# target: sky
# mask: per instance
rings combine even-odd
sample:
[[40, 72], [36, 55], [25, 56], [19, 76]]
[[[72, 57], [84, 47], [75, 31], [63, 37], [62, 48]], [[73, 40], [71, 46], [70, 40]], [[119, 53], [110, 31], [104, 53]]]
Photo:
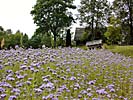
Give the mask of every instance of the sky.
[[[33, 6], [35, 5], [36, 1], [37, 0], [0, 0], [0, 26], [2, 26], [5, 30], [10, 29], [11, 29], [14, 34], [17, 30], [19, 30], [24, 33], [26, 33], [31, 39], [31, 37], [34, 33], [36, 28], [36, 25], [34, 23], [33, 18], [30, 13], [30, 10], [31, 12]], [[72, 27], [72, 32], [74, 32], [75, 28], [75, 27], [79, 27], [79, 26], [78, 22], [77, 24], [73, 24]], [[76, 4], [78, 6], [80, 4], [80, 0], [75, 0], [74, 4]], [[74, 14], [78, 13], [76, 12], [78, 11], [73, 11]], [[108, 1], [112, 1], [114, 0], [110, 0]]]

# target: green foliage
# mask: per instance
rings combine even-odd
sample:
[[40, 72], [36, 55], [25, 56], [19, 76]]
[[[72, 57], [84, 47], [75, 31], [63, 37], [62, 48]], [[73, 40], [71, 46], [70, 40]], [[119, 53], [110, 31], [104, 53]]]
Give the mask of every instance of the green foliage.
[[51, 42], [51, 38], [52, 39], [50, 34], [47, 33], [43, 35], [41, 39], [41, 44], [46, 46], [47, 47], [51, 47], [52, 46]]
[[38, 35], [35, 33], [29, 41], [29, 45], [36, 49], [37, 48], [41, 48], [42, 44], [41, 46], [41, 38], [43, 38], [39, 35]]
[[43, 34], [37, 33], [35, 33], [29, 41], [29, 45], [36, 49], [37, 48], [41, 48], [43, 44], [44, 45], [47, 47], [51, 47], [52, 45], [52, 41], [51, 43], [52, 38], [50, 34], [48, 33]]
[[11, 29], [7, 29], [5, 32], [4, 29], [1, 25], [0, 30], [0, 43], [4, 37], [5, 42], [4, 40], [4, 48], [5, 48], [9, 49], [10, 47], [15, 48], [16, 45], [19, 45], [17, 46], [28, 48], [29, 46], [28, 41], [29, 43], [28, 36], [27, 34], [22, 35], [24, 34], [18, 30], [15, 34], [13, 34]]
[[110, 24], [107, 29], [107, 30], [104, 34], [104, 35], [106, 38], [106, 42], [109, 44], [119, 44], [117, 43], [122, 41], [121, 27], [120, 24], [120, 20], [115, 18], [116, 17], [111, 17], [110, 20]]
[[3, 32], [4, 30], [4, 29], [1, 25], [0, 27], [0, 32]]
[[19, 31], [17, 31], [14, 36], [15, 44], [19, 46], [23, 45], [21, 43], [21, 39], [23, 34]]
[[114, 0], [113, 5], [113, 7], [115, 14], [117, 17], [118, 18], [121, 20], [122, 31], [126, 38], [125, 42], [132, 44], [133, 44], [133, 1], [131, 0]]
[[80, 22], [84, 24], [84, 23], [88, 24], [86, 25], [91, 28], [91, 32], [93, 36], [92, 36], [94, 40], [95, 36], [96, 32], [97, 34], [98, 29], [104, 27], [107, 22], [108, 16], [109, 18], [111, 11], [110, 13], [111, 9], [110, 11], [110, 5], [107, 0], [81, 0], [81, 5], [79, 9], [78, 8], [79, 14], [79, 18]]
[[81, 41], [87, 41], [88, 39], [89, 34], [86, 32], [84, 32], [81, 37]]
[[72, 16], [72, 13], [67, 10], [70, 9], [75, 9], [76, 7], [72, 5], [73, 1], [74, 0], [66, 0], [68, 1], [64, 0], [37, 0], [35, 7], [34, 5], [32, 12], [31, 10], [31, 14], [33, 15], [34, 24], [35, 22], [38, 27], [38, 29], [36, 29], [40, 32], [38, 33], [50, 33], [54, 35], [54, 47], [56, 47], [56, 41], [58, 34], [59, 32], [60, 34], [60, 31], [66, 27], [69, 27], [74, 20]]
[[26, 48], [30, 47], [29, 46], [29, 39], [27, 34], [24, 34], [22, 38], [22, 46], [24, 46]]

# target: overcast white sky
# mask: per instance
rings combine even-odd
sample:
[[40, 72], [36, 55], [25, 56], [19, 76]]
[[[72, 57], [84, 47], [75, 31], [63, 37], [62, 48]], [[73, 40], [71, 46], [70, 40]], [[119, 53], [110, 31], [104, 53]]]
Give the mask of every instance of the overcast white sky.
[[[36, 1], [37, 0], [0, 0], [0, 26], [2, 26], [5, 30], [7, 29], [11, 29], [13, 32], [14, 33], [18, 30], [19, 30], [24, 33], [27, 33], [30, 38], [33, 35], [36, 28], [35, 23], [34, 25], [32, 18], [33, 20], [33, 18], [30, 13], [30, 10], [31, 12], [33, 6], [35, 5]], [[75, 3], [76, 4], [78, 4], [79, 6], [80, 0], [76, 0]], [[78, 26], [77, 24], [74, 24], [73, 30], [74, 32], [74, 28]], [[114, 0], [110, 0], [108, 1], [112, 1]]]

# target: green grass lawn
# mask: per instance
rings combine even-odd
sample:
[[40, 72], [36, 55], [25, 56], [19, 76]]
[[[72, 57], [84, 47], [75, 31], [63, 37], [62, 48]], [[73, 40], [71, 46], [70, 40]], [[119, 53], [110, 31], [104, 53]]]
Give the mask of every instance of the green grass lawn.
[[112, 51], [114, 53], [118, 53], [123, 55], [128, 56], [133, 58], [133, 46], [106, 46], [106, 49], [108, 49]]

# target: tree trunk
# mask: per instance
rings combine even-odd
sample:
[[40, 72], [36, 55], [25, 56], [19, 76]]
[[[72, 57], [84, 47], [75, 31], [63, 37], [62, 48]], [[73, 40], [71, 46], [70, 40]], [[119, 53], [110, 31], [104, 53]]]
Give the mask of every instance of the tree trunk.
[[130, 35], [129, 40], [129, 44], [132, 45], [133, 45], [133, 24], [132, 20], [133, 22], [132, 16], [133, 18], [132, 13], [133, 15], [132, 8], [133, 4], [132, 0], [127, 0], [127, 2], [129, 10], [129, 22], [130, 30], [129, 37]]
[[70, 29], [67, 30], [66, 41], [66, 47], [72, 46], [71, 45], [71, 38]]
[[92, 16], [92, 27], [91, 25], [92, 31], [92, 39], [93, 41], [95, 37], [94, 30], [94, 25], [93, 27], [94, 23], [94, 16]]
[[96, 39], [95, 38], [94, 27], [94, 0], [92, 2], [92, 27], [91, 25], [92, 29], [92, 40]]
[[132, 20], [133, 22], [132, 16], [133, 18], [132, 14], [133, 12], [132, 13], [132, 8], [131, 4], [129, 8], [130, 16], [130, 45], [133, 45], [133, 23]]
[[56, 48], [56, 35], [54, 33], [54, 48]]

